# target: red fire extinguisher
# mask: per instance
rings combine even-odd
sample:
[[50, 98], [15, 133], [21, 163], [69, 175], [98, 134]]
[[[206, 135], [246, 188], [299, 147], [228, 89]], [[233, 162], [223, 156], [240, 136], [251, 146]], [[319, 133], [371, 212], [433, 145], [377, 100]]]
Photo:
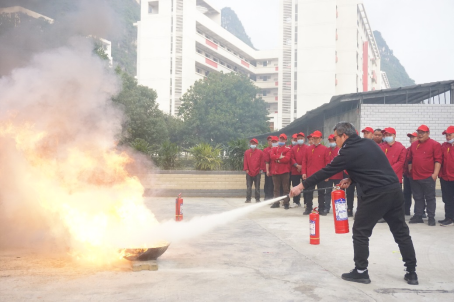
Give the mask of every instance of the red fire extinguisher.
[[320, 235], [319, 226], [320, 222], [319, 217], [318, 207], [315, 207], [309, 216], [310, 236], [310, 244], [315, 245], [321, 244], [320, 243]]
[[176, 216], [175, 220], [178, 221], [182, 221], [183, 219], [183, 199], [181, 197], [181, 193], [180, 193], [177, 198], [176, 201]]
[[339, 188], [339, 186], [335, 186], [335, 187], [331, 194], [332, 198], [332, 205], [334, 220], [335, 229], [335, 233], [341, 234], [349, 232], [349, 228], [347, 208], [345, 196], [345, 191]]

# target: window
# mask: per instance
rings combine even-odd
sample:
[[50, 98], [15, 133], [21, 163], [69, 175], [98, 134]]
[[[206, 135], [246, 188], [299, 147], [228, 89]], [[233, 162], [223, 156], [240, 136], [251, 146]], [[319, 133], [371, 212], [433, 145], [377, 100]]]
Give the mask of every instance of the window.
[[149, 1], [148, 4], [148, 13], [151, 14], [158, 14], [159, 12], [159, 1]]
[[265, 81], [267, 81], [268, 77], [266, 76], [262, 76], [262, 80]]
[[203, 52], [199, 49], [197, 49], [197, 51], [199, 54], [203, 54]]
[[266, 67], [267, 65], [267, 61], [263, 61], [263, 66]]
[[202, 73], [200, 69], [198, 68], [196, 68], [196, 72], [200, 74]]
[[267, 96], [267, 92], [265, 89], [262, 93], [263, 96]]

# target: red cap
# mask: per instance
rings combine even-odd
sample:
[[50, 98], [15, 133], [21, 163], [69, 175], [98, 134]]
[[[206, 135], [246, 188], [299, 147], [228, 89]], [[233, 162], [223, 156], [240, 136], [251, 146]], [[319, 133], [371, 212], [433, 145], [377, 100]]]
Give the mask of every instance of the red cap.
[[334, 136], [335, 138], [334, 134], [332, 134], [328, 136], [328, 140], [331, 140], [329, 139], [334, 140]]
[[318, 130], [314, 131], [311, 135], [313, 137], [317, 137], [321, 138], [322, 137], [322, 133], [319, 131]]
[[296, 135], [299, 136], [305, 137], [305, 134], [302, 132], [300, 132]]
[[270, 139], [272, 140], [273, 136], [271, 135], [267, 137], [267, 140], [271, 140]]
[[409, 133], [408, 132], [407, 137], [417, 137], [417, 132], [412, 132], [414, 133]]
[[445, 135], [446, 134], [450, 134], [454, 133], [454, 126], [450, 126], [441, 134]]
[[361, 132], [363, 132], [363, 133], [367, 131], [368, 132], [369, 132], [373, 133], [374, 132], [373, 128], [369, 127], [365, 127]]
[[311, 138], [312, 138], [312, 134], [309, 134], [307, 137], [308, 139]]
[[279, 141], [279, 138], [276, 136], [272, 136], [271, 140], [274, 141]]
[[296, 133], [292, 135], [292, 139], [296, 139], [297, 138], [297, 134]]
[[254, 143], [258, 144], [258, 140], [254, 138], [250, 140], [250, 142], [254, 142]]
[[429, 130], [429, 129], [426, 125], [422, 125], [418, 127], [417, 131], [422, 130], [420, 131], [428, 132]]
[[396, 135], [396, 130], [393, 128], [390, 127], [386, 128], [383, 130], [382, 131], [383, 135], [385, 133], [388, 133]]
[[283, 133], [284, 134], [280, 134], [279, 137], [280, 138], [285, 138], [283, 139], [287, 140], [287, 135]]

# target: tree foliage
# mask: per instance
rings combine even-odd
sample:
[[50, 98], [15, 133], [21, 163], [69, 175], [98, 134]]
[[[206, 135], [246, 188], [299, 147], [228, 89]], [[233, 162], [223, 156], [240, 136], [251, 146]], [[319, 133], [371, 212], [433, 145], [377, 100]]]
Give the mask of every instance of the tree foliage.
[[242, 138], [269, 131], [267, 113], [265, 102], [260, 98], [256, 97], [257, 89], [253, 84], [246, 76], [233, 73], [211, 73], [206, 79], [197, 81], [182, 97], [182, 104], [179, 109], [179, 115], [184, 119], [184, 130], [189, 141], [193, 143], [200, 142], [207, 142], [215, 144], [224, 143], [237, 138]]
[[224, 150], [225, 152], [224, 165], [225, 169], [230, 170], [242, 170], [243, 168], [244, 155], [246, 151], [249, 147], [247, 140], [243, 139], [230, 140]]
[[120, 93], [112, 99], [113, 101], [121, 106], [125, 114], [126, 118], [123, 124], [123, 129], [121, 143], [125, 143], [130, 144], [138, 138], [147, 142], [153, 149], [158, 146], [168, 138], [169, 134], [166, 126], [163, 112], [159, 110], [156, 101], [157, 95], [155, 91], [146, 87], [137, 84], [137, 80], [117, 67], [116, 72], [121, 76], [122, 82], [122, 89]]

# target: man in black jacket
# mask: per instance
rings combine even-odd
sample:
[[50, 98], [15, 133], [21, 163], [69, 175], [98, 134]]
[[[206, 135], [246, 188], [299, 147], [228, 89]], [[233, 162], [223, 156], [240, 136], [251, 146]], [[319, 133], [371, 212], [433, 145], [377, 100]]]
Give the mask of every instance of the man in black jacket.
[[351, 272], [341, 275], [344, 280], [363, 283], [370, 283], [367, 267], [369, 254], [369, 238], [375, 225], [380, 218], [384, 218], [388, 224], [400, 251], [407, 270], [404, 278], [409, 284], [418, 285], [418, 280], [416, 272], [416, 259], [414, 247], [409, 233], [409, 229], [405, 221], [403, 196], [400, 184], [397, 177], [385, 155], [377, 144], [373, 140], [359, 138], [352, 124], [347, 122], [340, 122], [334, 128], [335, 142], [340, 149], [338, 156], [333, 159], [331, 163], [308, 178], [297, 186], [292, 188], [290, 196], [298, 195], [304, 188], [308, 188], [343, 170], [347, 170], [349, 178], [342, 180], [340, 184], [342, 188], [347, 188], [354, 181], [360, 185], [362, 192], [361, 201], [358, 205], [352, 230], [353, 234], [354, 256], [355, 268]]

